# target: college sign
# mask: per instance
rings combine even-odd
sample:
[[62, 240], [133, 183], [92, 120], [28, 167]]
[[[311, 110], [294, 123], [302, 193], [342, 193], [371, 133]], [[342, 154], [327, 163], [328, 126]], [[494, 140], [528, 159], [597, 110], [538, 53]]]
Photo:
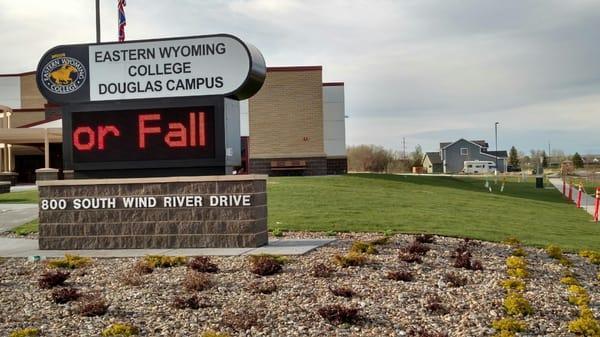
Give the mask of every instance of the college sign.
[[266, 72], [265, 62], [260, 52], [253, 46], [231, 35], [220, 34], [214, 35], [152, 40], [144, 40], [121, 43], [111, 43], [66, 45], [54, 47], [44, 54], [39, 63], [37, 71], [37, 82], [42, 94], [50, 101], [62, 104], [147, 99], [207, 96], [223, 96], [240, 100], [249, 98], [261, 88]]

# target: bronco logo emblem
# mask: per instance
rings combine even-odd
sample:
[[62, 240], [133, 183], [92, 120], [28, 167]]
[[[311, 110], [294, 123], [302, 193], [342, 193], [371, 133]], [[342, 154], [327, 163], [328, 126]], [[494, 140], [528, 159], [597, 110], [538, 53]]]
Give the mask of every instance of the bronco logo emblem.
[[82, 86], [86, 79], [86, 70], [82, 63], [78, 60], [70, 57], [66, 57], [65, 54], [52, 55], [52, 60], [43, 67], [41, 76], [41, 80], [45, 88], [54, 93], [59, 94], [69, 94], [75, 92]]

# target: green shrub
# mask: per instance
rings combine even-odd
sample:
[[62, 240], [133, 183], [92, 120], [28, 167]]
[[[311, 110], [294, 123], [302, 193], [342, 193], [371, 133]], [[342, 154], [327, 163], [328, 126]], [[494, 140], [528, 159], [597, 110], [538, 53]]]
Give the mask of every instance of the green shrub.
[[167, 268], [181, 266], [187, 264], [187, 257], [181, 256], [175, 256], [153, 255], [145, 255], [144, 260], [150, 267], [155, 268]]
[[524, 258], [522, 257], [515, 256], [511, 256], [506, 259], [506, 264], [508, 268], [515, 269], [527, 269], [527, 264]]
[[66, 254], [64, 258], [56, 259], [51, 260], [47, 262], [47, 265], [52, 268], [57, 268], [74, 269], [81, 268], [87, 266], [93, 262], [89, 257], [84, 257], [76, 255]]
[[201, 334], [201, 337], [229, 337], [231, 336], [227, 333], [223, 333], [217, 332], [210, 330], [211, 331], [207, 331]]
[[524, 279], [523, 278], [529, 277], [527, 276], [529, 275], [527, 270], [522, 268], [509, 268], [507, 271], [508, 275], [512, 277]]
[[514, 236], [509, 236], [502, 242], [505, 244], [509, 245], [513, 247], [517, 247], [521, 245], [521, 241], [517, 238]]
[[561, 258], [563, 254], [562, 250], [559, 246], [550, 244], [552, 245], [548, 245], [545, 249], [548, 256], [554, 259], [559, 259]]
[[564, 265], [562, 266], [566, 266], [568, 267], [572, 265], [572, 262], [567, 258], [563, 256], [559, 258], [559, 264]]
[[275, 237], [283, 237], [284, 235], [284, 233], [282, 229], [278, 228], [274, 228], [272, 231], [272, 235]]
[[390, 229], [387, 229], [383, 231], [384, 236], [389, 237], [393, 236], [395, 233], [395, 231]]
[[127, 337], [137, 335], [139, 334], [139, 329], [131, 324], [123, 323], [114, 323], [107, 328], [102, 331], [101, 335], [104, 337]]
[[567, 285], [579, 285], [579, 283], [576, 278], [575, 278], [571, 276], [569, 276], [561, 278], [560, 283]]
[[590, 301], [590, 298], [586, 290], [582, 287], [578, 285], [572, 285], [568, 287], [569, 297], [569, 303], [580, 306], [588, 305]]
[[32, 328], [28, 327], [30, 328], [19, 329], [14, 331], [10, 333], [9, 337], [34, 337], [39, 336], [40, 332], [40, 330], [36, 328]]
[[359, 241], [354, 241], [350, 249], [350, 252], [359, 253], [374, 254], [378, 254], [378, 250], [370, 243]]
[[517, 291], [524, 291], [526, 288], [526, 283], [519, 279], [511, 278], [509, 279], [503, 280], [501, 283], [502, 287], [508, 291], [514, 290]]
[[510, 292], [504, 300], [503, 307], [507, 314], [512, 315], [521, 315], [525, 316], [533, 313], [533, 310], [528, 300], [523, 297], [520, 293]]
[[497, 320], [492, 323], [492, 327], [498, 331], [521, 332], [526, 331], [527, 327], [526, 323], [522, 320], [518, 320], [511, 318], [506, 318], [498, 320]]
[[332, 230], [330, 230], [323, 233], [325, 234], [323, 235], [328, 236], [337, 236], [337, 232]]
[[600, 325], [597, 320], [592, 317], [588, 316], [583, 316], [579, 318], [570, 322], [569, 321], [568, 330], [574, 334], [588, 337], [595, 337], [600, 336]]
[[353, 252], [351, 252], [345, 255], [335, 255], [333, 258], [334, 262], [342, 267], [357, 266], [361, 266], [367, 263], [368, 259], [362, 254]]
[[600, 252], [588, 250], [583, 250], [579, 252], [579, 255], [585, 258], [587, 258], [590, 263], [595, 264], [600, 264]]
[[493, 336], [494, 337], [516, 337], [517, 335], [513, 332], [508, 331], [504, 330], [501, 331]]
[[254, 262], [260, 260], [264, 258], [268, 258], [276, 261], [278, 264], [283, 265], [287, 264], [291, 261], [288, 257], [280, 255], [272, 254], [267, 254], [263, 253], [261, 254], [251, 255], [249, 256], [250, 262]]
[[527, 256], [527, 254], [523, 248], [521, 247], [517, 247], [519, 248], [515, 248], [512, 252], [512, 256], [523, 257]]

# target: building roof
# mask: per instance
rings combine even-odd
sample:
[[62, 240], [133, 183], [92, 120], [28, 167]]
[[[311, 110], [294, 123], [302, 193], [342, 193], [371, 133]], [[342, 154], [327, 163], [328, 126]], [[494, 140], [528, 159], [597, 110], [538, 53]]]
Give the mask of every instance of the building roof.
[[442, 149], [447, 146], [455, 143], [461, 140], [465, 140], [469, 142], [473, 143], [479, 146], [484, 148], [488, 148], [489, 146], [489, 144], [484, 140], [467, 140], [463, 138], [460, 138], [459, 140], [452, 142], [441, 142], [440, 145], [440, 149]]
[[427, 152], [426, 155], [429, 159], [432, 164], [442, 164], [442, 162], [441, 157], [439, 152]]
[[507, 151], [503, 150], [501, 151], [485, 151], [481, 153], [483, 153], [491, 155], [495, 157], [503, 158], [507, 158], [508, 156], [508, 155]]
[[488, 148], [489, 146], [489, 144], [484, 140], [471, 140], [471, 142], [475, 143], [481, 146], [481, 147]]

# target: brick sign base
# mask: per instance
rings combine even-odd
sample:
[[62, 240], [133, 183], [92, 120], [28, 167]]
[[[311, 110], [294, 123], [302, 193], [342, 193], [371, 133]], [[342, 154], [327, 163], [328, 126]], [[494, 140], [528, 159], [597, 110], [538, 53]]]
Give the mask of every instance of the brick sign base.
[[38, 181], [40, 194], [39, 233], [39, 248], [44, 250], [55, 249], [65, 250], [135, 248], [228, 248], [257, 247], [267, 244], [266, 175], [243, 175], [239, 176], [217, 176], [84, 180]]

